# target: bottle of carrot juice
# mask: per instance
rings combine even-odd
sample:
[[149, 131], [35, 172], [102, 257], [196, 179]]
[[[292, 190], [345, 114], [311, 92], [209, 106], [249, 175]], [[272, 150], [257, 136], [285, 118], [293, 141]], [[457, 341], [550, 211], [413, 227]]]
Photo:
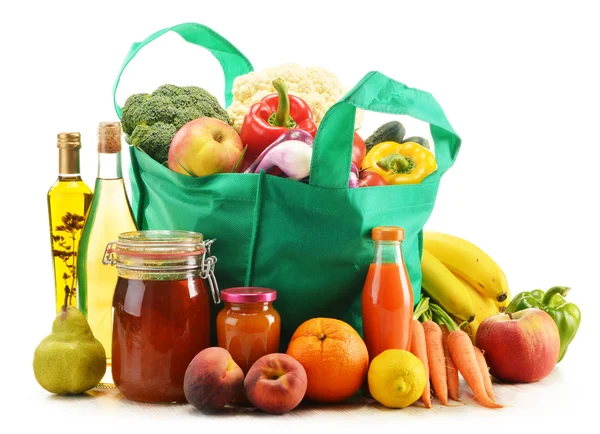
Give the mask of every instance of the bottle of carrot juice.
[[362, 292], [362, 312], [364, 340], [368, 349], [370, 361], [374, 359], [380, 353], [388, 349], [397, 349], [410, 350], [411, 334], [411, 323], [414, 298], [411, 284], [403, 257], [401, 246], [404, 236], [403, 228], [392, 226], [379, 226], [372, 229], [372, 238], [374, 242], [374, 254]]

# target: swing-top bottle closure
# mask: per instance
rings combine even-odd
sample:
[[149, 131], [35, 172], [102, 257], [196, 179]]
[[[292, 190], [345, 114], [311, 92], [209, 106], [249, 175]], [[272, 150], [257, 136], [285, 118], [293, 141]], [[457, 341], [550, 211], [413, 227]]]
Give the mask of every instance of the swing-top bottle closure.
[[186, 231], [175, 231], [161, 230], [159, 231], [138, 231], [126, 232], [119, 235], [118, 240], [107, 244], [102, 261], [106, 265], [116, 265], [119, 276], [128, 279], [151, 280], [181, 280], [193, 276], [198, 276], [208, 282], [214, 303], [219, 304], [221, 300], [218, 286], [214, 272], [217, 258], [211, 254], [210, 249], [215, 239], [205, 240], [201, 233]]

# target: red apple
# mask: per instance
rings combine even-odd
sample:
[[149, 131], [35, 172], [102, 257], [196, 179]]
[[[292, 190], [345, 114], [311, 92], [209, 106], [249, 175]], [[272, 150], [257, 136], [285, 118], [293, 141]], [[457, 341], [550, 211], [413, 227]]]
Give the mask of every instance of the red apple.
[[228, 173], [232, 171], [243, 150], [243, 145], [239, 135], [230, 125], [216, 118], [203, 117], [191, 121], [182, 126], [174, 136], [170, 145], [168, 160], [168, 165], [171, 170], [182, 174], [201, 177], [218, 173]]
[[486, 318], [479, 326], [476, 337], [476, 345], [483, 350], [492, 375], [498, 379], [509, 382], [530, 383], [543, 379], [550, 374], [557, 362], [560, 348], [560, 338], [558, 329], [552, 317], [542, 310], [535, 308], [531, 308], [513, 313], [496, 315]]
[[244, 385], [247, 397], [254, 406], [266, 412], [276, 414], [287, 412], [296, 407], [303, 400], [307, 387], [307, 376], [304, 367], [297, 361], [289, 355], [281, 353], [274, 353], [263, 356], [254, 363], [248, 372], [244, 381]]

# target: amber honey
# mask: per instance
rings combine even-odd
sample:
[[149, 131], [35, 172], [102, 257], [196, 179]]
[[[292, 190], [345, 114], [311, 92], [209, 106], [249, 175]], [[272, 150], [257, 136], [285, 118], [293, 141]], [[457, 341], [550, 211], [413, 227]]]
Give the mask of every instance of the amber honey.
[[[272, 304], [276, 297], [276, 291], [264, 288], [231, 288], [222, 291], [221, 296], [224, 303], [224, 307], [217, 316], [217, 331], [218, 345], [228, 350], [234, 360], [240, 367], [245, 375], [255, 362], [264, 355], [278, 352], [280, 337], [281, 322], [279, 314]], [[234, 403], [247, 403], [243, 394], [235, 399]]]
[[121, 393], [129, 399], [142, 402], [186, 402], [183, 390], [183, 381], [186, 368], [195, 355], [202, 350], [210, 346], [210, 311], [208, 294], [202, 279], [192, 277], [186, 280], [170, 281], [118, 279], [114, 300], [113, 353], [112, 373], [115, 384]]
[[197, 353], [210, 346], [210, 300], [205, 278], [212, 276], [211, 285], [214, 300], [218, 302], [218, 291], [212, 270], [215, 260], [209, 255], [201, 234], [178, 231], [137, 231], [119, 235], [119, 241], [107, 247], [104, 263], [117, 264], [118, 278], [113, 298], [112, 371], [114, 383], [126, 399], [142, 402], [186, 402], [183, 384], [186, 368]]

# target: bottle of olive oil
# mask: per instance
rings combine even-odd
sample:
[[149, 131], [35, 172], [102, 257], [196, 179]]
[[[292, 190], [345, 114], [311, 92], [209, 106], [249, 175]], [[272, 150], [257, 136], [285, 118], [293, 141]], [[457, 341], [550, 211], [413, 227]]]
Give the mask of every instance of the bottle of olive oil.
[[124, 232], [135, 231], [136, 227], [124, 183], [121, 164], [121, 125], [117, 122], [101, 122], [98, 131], [98, 173], [95, 185], [93, 200], [87, 216], [81, 240], [78, 261], [79, 284], [78, 307], [85, 314], [94, 335], [104, 346], [107, 358], [107, 372], [99, 387], [114, 387], [111, 371], [112, 313], [112, 300], [118, 276], [115, 268], [104, 266], [102, 260], [107, 244], [118, 239], [118, 235]]
[[92, 192], [82, 179], [80, 175], [80, 168], [79, 151], [81, 147], [81, 138], [79, 132], [59, 133], [57, 137], [57, 146], [59, 150], [59, 168], [58, 177], [48, 192], [47, 200], [55, 283], [55, 309], [57, 314], [63, 305], [76, 306], [77, 286], [78, 282], [77, 269], [77, 257], [86, 214], [92, 201]]

